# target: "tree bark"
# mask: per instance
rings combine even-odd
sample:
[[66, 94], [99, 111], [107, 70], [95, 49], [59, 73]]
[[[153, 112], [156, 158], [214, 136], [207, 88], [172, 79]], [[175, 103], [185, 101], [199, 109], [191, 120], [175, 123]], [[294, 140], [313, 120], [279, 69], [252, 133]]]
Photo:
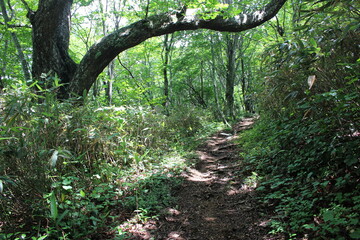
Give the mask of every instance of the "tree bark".
[[[72, 0], [39, 0], [38, 10], [35, 12], [29, 12], [28, 16], [33, 27], [32, 37], [33, 45], [33, 59], [32, 72], [33, 78], [40, 81], [45, 80], [45, 74], [48, 77], [54, 77], [55, 75], [61, 79], [61, 83], [66, 85], [61, 90], [60, 95], [63, 96], [67, 95], [68, 85], [70, 82], [75, 81], [74, 76], [77, 66], [68, 54], [70, 33], [70, 15]], [[51, 83], [45, 81], [42, 85], [45, 87], [50, 87]], [[93, 83], [96, 78], [91, 80]]]
[[83, 91], [88, 91], [104, 68], [120, 53], [143, 42], [152, 37], [173, 33], [177, 31], [207, 29], [218, 31], [239, 32], [258, 26], [274, 17], [287, 0], [273, 0], [262, 9], [251, 13], [244, 13], [234, 17], [228, 18], [221, 16], [221, 11], [215, 19], [202, 19], [189, 9], [184, 12], [172, 12], [151, 16], [120, 29], [106, 36], [99, 42], [93, 45], [85, 55], [78, 66], [74, 62], [68, 55], [70, 15], [70, 8], [73, 0], [39, 0], [39, 9], [35, 12], [29, 14], [30, 19], [33, 26], [33, 76], [38, 79], [40, 78], [42, 73], [56, 73], [62, 81], [62, 83], [69, 83], [69, 86], [62, 93], [69, 97], [71, 92], [77, 95], [83, 95]]

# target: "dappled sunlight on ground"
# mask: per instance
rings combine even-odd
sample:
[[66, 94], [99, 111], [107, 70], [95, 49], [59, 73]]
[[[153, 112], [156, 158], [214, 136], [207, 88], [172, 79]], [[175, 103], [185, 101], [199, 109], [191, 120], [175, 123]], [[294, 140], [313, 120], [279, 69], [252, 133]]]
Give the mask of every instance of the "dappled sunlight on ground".
[[203, 173], [195, 169], [188, 169], [188, 173], [186, 174], [186, 178], [188, 181], [199, 182], [206, 182], [211, 181], [213, 177], [212, 177], [210, 173]]
[[251, 127], [252, 119], [246, 119], [240, 123], [230, 132], [219, 132], [210, 138], [199, 148], [197, 152], [199, 160], [192, 169], [189, 167], [181, 176], [185, 179], [180, 189], [175, 193], [178, 198], [177, 205], [165, 210], [156, 222], [156, 224], [152, 224], [150, 229], [145, 223], [141, 230], [130, 231], [134, 235], [133, 239], [180, 240], [222, 240], [229, 239], [233, 240], [280, 239], [282, 238], [269, 238], [267, 235], [268, 218], [260, 215], [258, 203], [256, 201], [256, 193], [254, 190], [257, 185], [257, 176], [254, 172], [252, 176], [241, 176], [241, 160], [239, 157], [239, 150], [233, 140], [237, 138], [236, 133], [247, 128]]

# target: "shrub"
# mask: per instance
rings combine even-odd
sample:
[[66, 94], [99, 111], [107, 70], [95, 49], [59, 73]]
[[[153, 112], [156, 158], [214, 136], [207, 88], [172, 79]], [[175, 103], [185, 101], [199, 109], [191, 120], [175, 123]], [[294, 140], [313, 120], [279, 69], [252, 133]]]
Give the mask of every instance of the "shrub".
[[[360, 117], [360, 98], [359, 79], [360, 65], [358, 52], [353, 45], [348, 45], [349, 41], [359, 42], [359, 35], [348, 27], [346, 31], [335, 28], [327, 29], [323, 36], [295, 39], [279, 44], [273, 51], [280, 51], [273, 55], [271, 75], [262, 94], [264, 98], [262, 105], [263, 113], [262, 118], [253, 129], [243, 135], [243, 139], [250, 140], [245, 145], [246, 152], [245, 157], [246, 162], [256, 167], [260, 174], [265, 176], [257, 191], [262, 193], [261, 197], [276, 213], [273, 224], [275, 228], [273, 232], [280, 231], [286, 232], [289, 238], [307, 235], [312, 239], [358, 239], [360, 226], [358, 219], [359, 199], [359, 185], [360, 173], [359, 169], [360, 143], [359, 129]], [[316, 76], [315, 83], [308, 85], [305, 80], [312, 75]]]

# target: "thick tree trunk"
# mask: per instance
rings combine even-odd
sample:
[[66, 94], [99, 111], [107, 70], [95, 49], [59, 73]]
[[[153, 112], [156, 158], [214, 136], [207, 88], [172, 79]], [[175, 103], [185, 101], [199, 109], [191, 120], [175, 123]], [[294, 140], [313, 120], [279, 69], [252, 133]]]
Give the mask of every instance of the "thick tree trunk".
[[41, 79], [42, 73], [56, 74], [62, 81], [62, 83], [69, 83], [67, 89], [61, 93], [68, 97], [70, 92], [78, 95], [82, 95], [84, 91], [88, 91], [104, 68], [120, 53], [125, 50], [135, 46], [152, 37], [159, 36], [185, 30], [207, 29], [219, 31], [235, 32], [239, 32], [256, 27], [274, 17], [287, 0], [273, 0], [262, 9], [251, 13], [246, 13], [230, 18], [225, 18], [221, 16], [221, 11], [215, 19], [201, 19], [194, 11], [188, 10], [184, 12], [175, 12], [167, 13], [151, 16], [116, 31], [104, 37], [100, 42], [93, 45], [85, 55], [78, 66], [74, 62], [68, 55], [70, 15], [70, 8], [73, 0], [39, 0], [39, 9], [35, 12], [30, 12], [29, 17], [33, 26], [33, 77], [36, 79]]
[[[44, 80], [44, 77], [54, 77], [55, 75], [61, 79], [61, 83], [68, 84], [75, 79], [73, 77], [77, 68], [76, 64], [70, 57], [68, 53], [70, 33], [70, 15], [72, 0], [39, 0], [39, 9], [35, 12], [30, 12], [29, 15], [30, 20], [33, 27], [33, 33], [32, 37], [33, 43], [33, 59], [32, 72], [33, 78], [40, 81], [45, 81], [42, 86], [47, 87], [52, 84], [48, 82], [50, 78]], [[65, 85], [60, 95], [65, 95], [67, 86]]]

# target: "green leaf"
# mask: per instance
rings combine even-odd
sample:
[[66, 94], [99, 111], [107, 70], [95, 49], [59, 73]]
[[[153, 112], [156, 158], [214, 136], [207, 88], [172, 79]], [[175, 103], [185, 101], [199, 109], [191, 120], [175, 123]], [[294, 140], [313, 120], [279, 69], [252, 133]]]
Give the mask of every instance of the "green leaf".
[[84, 191], [82, 190], [80, 190], [80, 195], [81, 197], [85, 197], [86, 195]]
[[355, 229], [357, 230], [354, 230], [349, 234], [352, 239], [360, 239], [360, 229]]
[[357, 159], [354, 157], [348, 156], [344, 161], [347, 166], [351, 166], [354, 165], [358, 163], [358, 159]]
[[58, 211], [56, 197], [54, 191], [52, 191], [50, 195], [50, 204], [51, 218], [54, 220], [56, 220], [58, 216]]
[[323, 217], [324, 221], [332, 221], [334, 218], [334, 214], [332, 210], [327, 210], [327, 211], [323, 213]]
[[33, 237], [30, 239], [37, 240], [42, 240], [47, 238], [48, 236], [49, 235], [44, 235], [40, 237]]
[[59, 224], [64, 217], [69, 213], [69, 210], [65, 210], [58, 218], [57, 220], [57, 224]]
[[0, 137], [0, 140], [5, 140], [16, 139], [18, 138], [12, 137]]
[[353, 225], [357, 225], [359, 222], [359, 220], [355, 218], [356, 219], [350, 219], [349, 224]]
[[309, 41], [311, 46], [315, 48], [317, 48], [317, 43], [315, 39], [314, 38], [310, 38]]
[[315, 229], [316, 228], [314, 224], [306, 224], [302, 226], [306, 229]]

